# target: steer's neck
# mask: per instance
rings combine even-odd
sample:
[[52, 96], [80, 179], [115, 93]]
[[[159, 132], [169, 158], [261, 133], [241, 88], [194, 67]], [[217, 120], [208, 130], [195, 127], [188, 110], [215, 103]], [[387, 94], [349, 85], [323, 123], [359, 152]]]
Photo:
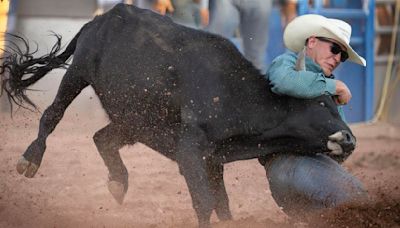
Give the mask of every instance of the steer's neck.
[[209, 130], [212, 130], [215, 138], [222, 138], [228, 135], [235, 137], [243, 135], [247, 137], [256, 137], [264, 132], [274, 128], [280, 124], [285, 117], [287, 112], [287, 99], [283, 99], [279, 96], [271, 92], [269, 83], [265, 77], [259, 74], [258, 70], [251, 68], [233, 69], [229, 76], [229, 80], [220, 80], [227, 83], [224, 91], [222, 103], [224, 104], [221, 113], [223, 114], [222, 119], [219, 120], [217, 126], [214, 121]]

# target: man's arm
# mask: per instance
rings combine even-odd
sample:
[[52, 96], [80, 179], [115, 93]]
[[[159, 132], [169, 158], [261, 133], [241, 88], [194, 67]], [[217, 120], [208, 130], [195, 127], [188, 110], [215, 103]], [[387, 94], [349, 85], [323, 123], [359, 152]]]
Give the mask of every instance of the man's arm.
[[156, 0], [153, 5], [153, 10], [154, 10], [161, 14], [161, 15], [165, 15], [167, 12], [172, 13], [174, 10], [174, 8], [171, 2], [171, 0]]
[[281, 56], [274, 60], [267, 72], [268, 78], [272, 87], [272, 91], [278, 94], [291, 96], [301, 98], [314, 98], [324, 94], [332, 95], [336, 95], [336, 80], [327, 78], [325, 78], [322, 72], [318, 73], [310, 71], [298, 71], [295, 69], [296, 59], [295, 55], [286, 54]]
[[201, 25], [205, 27], [206, 26], [209, 24], [209, 0], [200, 0], [199, 4], [200, 6], [200, 13]]

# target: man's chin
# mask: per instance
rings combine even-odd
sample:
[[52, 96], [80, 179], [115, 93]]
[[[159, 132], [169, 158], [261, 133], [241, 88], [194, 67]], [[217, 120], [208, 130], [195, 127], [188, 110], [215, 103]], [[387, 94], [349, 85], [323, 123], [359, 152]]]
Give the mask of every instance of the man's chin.
[[323, 70], [323, 73], [327, 76], [328, 76], [332, 75], [332, 71], [330, 70]]

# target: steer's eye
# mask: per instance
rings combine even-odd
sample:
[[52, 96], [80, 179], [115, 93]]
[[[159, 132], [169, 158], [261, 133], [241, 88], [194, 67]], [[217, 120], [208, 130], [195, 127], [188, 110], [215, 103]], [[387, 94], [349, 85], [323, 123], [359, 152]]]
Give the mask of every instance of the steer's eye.
[[319, 104], [321, 105], [319, 106], [325, 107], [325, 103], [321, 101]]

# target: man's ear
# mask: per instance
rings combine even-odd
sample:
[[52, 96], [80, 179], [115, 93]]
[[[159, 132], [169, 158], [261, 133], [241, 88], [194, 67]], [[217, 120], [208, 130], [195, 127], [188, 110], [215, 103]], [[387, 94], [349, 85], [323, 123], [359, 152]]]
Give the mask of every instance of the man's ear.
[[316, 40], [315, 36], [312, 36], [308, 38], [307, 47], [310, 48], [314, 48], [317, 42], [317, 38]]

